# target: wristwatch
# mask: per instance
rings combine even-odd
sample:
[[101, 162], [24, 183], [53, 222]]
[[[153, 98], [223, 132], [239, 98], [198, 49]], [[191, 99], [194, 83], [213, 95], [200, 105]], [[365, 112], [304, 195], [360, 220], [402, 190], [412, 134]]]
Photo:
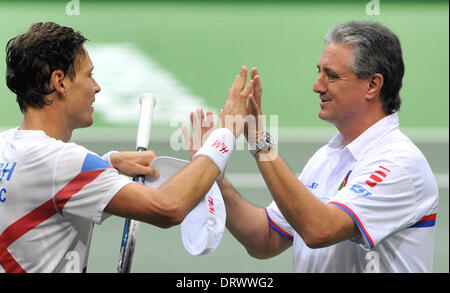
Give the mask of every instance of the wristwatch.
[[276, 143], [275, 139], [266, 131], [264, 131], [264, 132], [259, 140], [255, 146], [255, 149], [250, 149], [249, 151], [252, 156], [255, 157], [258, 152], [262, 150], [270, 150]]

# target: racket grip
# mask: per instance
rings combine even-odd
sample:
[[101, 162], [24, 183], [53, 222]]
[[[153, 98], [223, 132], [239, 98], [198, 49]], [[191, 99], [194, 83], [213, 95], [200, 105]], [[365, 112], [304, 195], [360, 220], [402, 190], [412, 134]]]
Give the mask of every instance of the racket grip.
[[150, 137], [150, 133], [152, 121], [153, 112], [156, 102], [156, 96], [150, 93], [145, 93], [141, 95], [139, 100], [140, 104], [140, 113], [138, 130], [136, 144], [136, 149], [147, 150], [149, 142]]

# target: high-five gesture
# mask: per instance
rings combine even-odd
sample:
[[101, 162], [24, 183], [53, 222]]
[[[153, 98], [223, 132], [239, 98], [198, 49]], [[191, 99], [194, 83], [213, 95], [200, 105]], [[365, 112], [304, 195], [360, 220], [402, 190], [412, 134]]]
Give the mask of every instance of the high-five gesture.
[[220, 119], [219, 126], [227, 128], [231, 130], [237, 139], [241, 135], [244, 129], [244, 118], [247, 113], [247, 100], [249, 95], [253, 90], [254, 81], [252, 80], [245, 86], [247, 80], [247, 76], [248, 72], [247, 67], [243, 65], [240, 72], [237, 76], [228, 93], [228, 98], [225, 104], [222, 112], [219, 118]]
[[251, 71], [251, 79], [253, 83], [254, 89], [249, 95], [248, 100], [246, 121], [245, 125], [244, 134], [247, 140], [252, 146], [256, 144], [259, 136], [264, 130], [263, 121], [259, 121], [262, 119], [262, 86], [259, 74], [257, 69], [253, 68]]

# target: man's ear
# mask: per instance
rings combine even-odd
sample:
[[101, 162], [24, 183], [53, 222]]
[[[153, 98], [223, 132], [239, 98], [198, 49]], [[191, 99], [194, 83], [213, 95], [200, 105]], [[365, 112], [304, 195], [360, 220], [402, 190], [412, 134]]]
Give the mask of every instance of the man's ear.
[[380, 94], [384, 81], [383, 75], [379, 73], [375, 73], [370, 77], [368, 79], [368, 87], [366, 95], [367, 100], [368, 99], [372, 99]]
[[66, 88], [64, 84], [64, 80], [65, 76], [64, 72], [61, 70], [56, 70], [52, 72], [50, 80], [50, 88], [53, 88], [56, 92], [62, 96], [64, 96], [66, 92]]

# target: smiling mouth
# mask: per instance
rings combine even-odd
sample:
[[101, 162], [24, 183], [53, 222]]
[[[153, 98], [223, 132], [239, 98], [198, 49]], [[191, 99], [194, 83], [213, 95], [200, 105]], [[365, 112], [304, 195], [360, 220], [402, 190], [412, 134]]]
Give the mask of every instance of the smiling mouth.
[[329, 97], [324, 93], [320, 94], [319, 96], [321, 103], [328, 102], [332, 100], [330, 97]]

